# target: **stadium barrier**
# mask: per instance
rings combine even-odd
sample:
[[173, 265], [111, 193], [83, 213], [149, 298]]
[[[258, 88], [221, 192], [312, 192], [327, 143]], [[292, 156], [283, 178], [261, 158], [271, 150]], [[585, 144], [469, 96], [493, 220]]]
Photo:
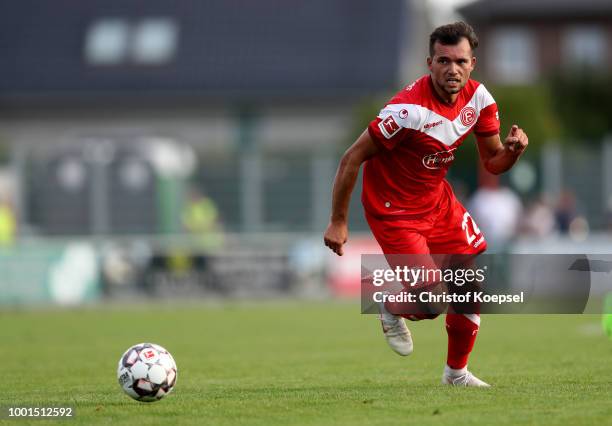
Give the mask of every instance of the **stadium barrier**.
[[[9, 248], [0, 248], [0, 306], [43, 304], [74, 305], [99, 301], [132, 300], [136, 298], [168, 299], [263, 298], [290, 297], [314, 298], [343, 297], [360, 297], [361, 253], [381, 253], [368, 235], [352, 235], [343, 257], [336, 257], [323, 246], [320, 235], [279, 233], [227, 234], [222, 247], [213, 250], [202, 247], [199, 240], [187, 235], [71, 238], [26, 238]], [[510, 263], [511, 254], [607, 253], [612, 245], [612, 239], [608, 234], [592, 235], [582, 244], [560, 236], [543, 239], [521, 239], [496, 257], [505, 281], [511, 289], [525, 268]], [[594, 271], [591, 276], [591, 294], [602, 296], [611, 290], [608, 275]]]

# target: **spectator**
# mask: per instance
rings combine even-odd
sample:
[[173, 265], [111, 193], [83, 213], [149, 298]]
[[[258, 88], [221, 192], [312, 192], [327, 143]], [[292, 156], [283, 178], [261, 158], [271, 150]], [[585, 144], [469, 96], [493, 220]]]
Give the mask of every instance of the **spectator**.
[[487, 173], [483, 171], [481, 174], [481, 185], [473, 195], [469, 202], [469, 211], [471, 211], [476, 222], [486, 237], [488, 242], [489, 248], [493, 250], [502, 249], [516, 234], [523, 209], [522, 204], [518, 196], [508, 187], [500, 186], [498, 176]]
[[191, 190], [188, 202], [182, 215], [182, 221], [186, 230], [196, 237], [202, 247], [210, 249], [219, 248], [223, 243], [223, 236], [220, 229], [218, 209], [214, 201], [195, 190]]
[[521, 231], [523, 234], [542, 238], [554, 233], [556, 226], [556, 221], [554, 212], [547, 201], [545, 196], [541, 196], [533, 201], [526, 210], [521, 226]]
[[0, 198], [0, 247], [6, 247], [12, 245], [14, 241], [17, 226], [15, 216], [13, 210], [11, 206], [7, 201]]
[[555, 218], [557, 227], [560, 232], [564, 234], [568, 233], [572, 222], [578, 215], [576, 205], [576, 199], [574, 193], [566, 188], [562, 192], [559, 198], [555, 212]]

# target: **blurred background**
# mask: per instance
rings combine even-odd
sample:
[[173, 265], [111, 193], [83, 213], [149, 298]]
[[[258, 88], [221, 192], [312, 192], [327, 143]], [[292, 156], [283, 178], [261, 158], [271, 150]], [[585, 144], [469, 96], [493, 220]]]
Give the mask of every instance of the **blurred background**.
[[359, 182], [351, 203], [349, 244], [342, 260], [324, 249], [321, 237], [329, 218], [332, 184], [338, 159], [395, 91], [426, 73], [428, 37], [435, 26], [462, 18], [474, 26], [480, 39], [474, 78], [485, 83], [499, 105], [503, 136], [515, 122], [527, 131], [531, 145], [516, 167], [498, 179], [480, 169], [473, 137], [467, 140], [448, 175], [456, 193], [476, 218], [494, 253], [609, 253], [612, 247], [612, 35], [612, 3], [608, 0], [481, 0], [477, 1], [423, 0], [311, 0], [307, 2], [260, 1], [64, 0], [0, 1], [0, 305], [58, 304], [68, 305], [107, 300], [358, 296], [361, 253], [378, 253], [362, 215]]

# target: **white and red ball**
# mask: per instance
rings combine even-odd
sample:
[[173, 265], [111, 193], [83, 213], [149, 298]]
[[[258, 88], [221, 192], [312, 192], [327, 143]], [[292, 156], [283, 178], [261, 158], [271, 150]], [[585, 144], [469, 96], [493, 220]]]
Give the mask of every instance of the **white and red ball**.
[[172, 391], [176, 383], [177, 377], [177, 366], [171, 354], [161, 346], [150, 343], [140, 343], [129, 348], [121, 357], [118, 362], [117, 375], [119, 384], [125, 393], [138, 401], [151, 402], [159, 400]]

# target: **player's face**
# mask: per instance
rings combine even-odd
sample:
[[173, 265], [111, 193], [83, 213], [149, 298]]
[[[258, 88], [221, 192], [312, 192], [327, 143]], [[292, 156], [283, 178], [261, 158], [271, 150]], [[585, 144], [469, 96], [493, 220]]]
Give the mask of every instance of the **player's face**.
[[467, 38], [463, 38], [455, 45], [444, 45], [437, 42], [434, 45], [434, 56], [427, 58], [428, 67], [431, 73], [433, 83], [436, 88], [438, 93], [443, 96], [446, 100], [454, 101], [458, 92], [465, 86], [476, 63], [476, 58], [472, 56], [472, 51]]

